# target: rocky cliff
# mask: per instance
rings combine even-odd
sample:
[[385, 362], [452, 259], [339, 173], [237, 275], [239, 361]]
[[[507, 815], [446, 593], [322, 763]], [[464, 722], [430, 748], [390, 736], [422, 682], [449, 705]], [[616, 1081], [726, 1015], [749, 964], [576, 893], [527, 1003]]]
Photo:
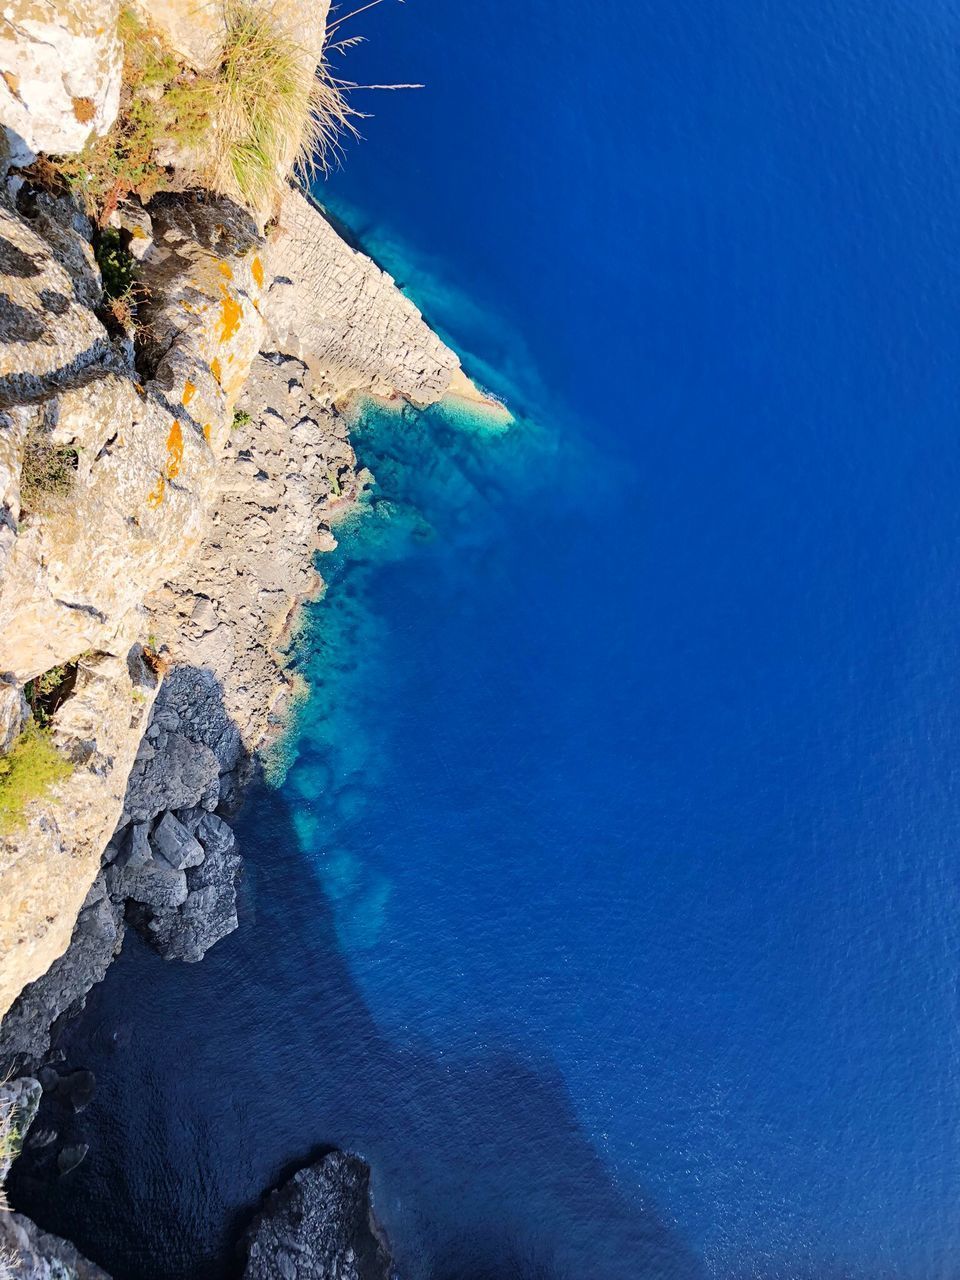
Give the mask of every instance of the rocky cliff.
[[[192, 961], [237, 925], [235, 881], [241, 861], [228, 821], [258, 751], [282, 727], [293, 689], [276, 654], [300, 603], [321, 585], [313, 557], [336, 545], [331, 520], [358, 493], [358, 478], [343, 407], [364, 393], [423, 405], [438, 401], [452, 386], [463, 392], [459, 361], [375, 264], [345, 244], [318, 207], [293, 187], [282, 188], [270, 211], [198, 184], [187, 150], [143, 162], [157, 171], [157, 191], [117, 180], [92, 208], [62, 175], [86, 174], [84, 157], [109, 138], [126, 164], [134, 121], [121, 24], [142, 33], [180, 92], [217, 46], [231, 17], [227, 5], [205, 7], [199, 23], [186, 0], [139, 2], [135, 19], [111, 0], [49, 5], [45, 0], [13, 0], [0, 20], [0, 119], [6, 142], [0, 183], [0, 1057], [8, 1066], [38, 1065], [60, 1018], [79, 1006], [119, 948], [128, 924], [169, 959]], [[269, 8], [282, 34], [297, 31], [297, 60], [321, 58], [326, 5], [296, 1]], [[18, 1222], [19, 1245], [39, 1258], [36, 1229]], [[81, 168], [57, 168], [61, 156], [81, 153]], [[97, 1276], [74, 1259], [62, 1273]], [[137, 282], [117, 289], [119, 267]]]

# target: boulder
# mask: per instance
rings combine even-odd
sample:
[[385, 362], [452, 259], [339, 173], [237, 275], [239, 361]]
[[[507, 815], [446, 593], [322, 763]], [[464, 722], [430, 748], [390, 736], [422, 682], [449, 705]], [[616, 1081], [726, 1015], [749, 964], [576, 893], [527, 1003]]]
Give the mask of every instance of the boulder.
[[247, 1258], [244, 1280], [388, 1280], [391, 1262], [371, 1207], [369, 1187], [370, 1168], [357, 1157], [335, 1150], [314, 1165], [302, 1170], [270, 1196], [246, 1236]]
[[204, 848], [177, 819], [172, 813], [167, 812], [155, 828], [150, 838], [150, 843], [156, 854], [166, 860], [170, 865], [178, 870], [199, 865], [204, 859]]
[[7, 133], [10, 161], [21, 164], [38, 152], [69, 153], [81, 151], [90, 135], [107, 132], [118, 112], [121, 83], [122, 51], [117, 29], [119, 0], [12, 0], [5, 5], [0, 32], [0, 122]]

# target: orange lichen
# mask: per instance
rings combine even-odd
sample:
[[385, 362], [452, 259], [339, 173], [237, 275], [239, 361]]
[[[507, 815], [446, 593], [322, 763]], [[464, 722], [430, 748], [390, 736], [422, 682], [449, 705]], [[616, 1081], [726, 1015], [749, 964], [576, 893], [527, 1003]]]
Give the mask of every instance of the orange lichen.
[[158, 477], [156, 484], [147, 497], [147, 505], [152, 508], [158, 508], [161, 504], [163, 500], [165, 487], [165, 479], [162, 475]]
[[242, 318], [242, 306], [231, 294], [227, 287], [221, 284], [220, 288], [222, 293], [221, 312], [221, 333], [220, 338], [221, 342], [226, 342], [232, 339], [239, 330]]
[[205, 423], [202, 428], [204, 437], [207, 442], [211, 441], [210, 440], [211, 434], [211, 423]]
[[166, 475], [169, 480], [176, 477], [180, 471], [183, 459], [183, 436], [179, 421], [174, 420], [167, 441], [167, 458]]
[[182, 404], [186, 407], [189, 403], [195, 393], [197, 388], [191, 381], [187, 380], [185, 383], [182, 399]]
[[214, 357], [210, 364], [210, 369], [213, 376], [219, 385], [222, 383], [222, 367], [219, 358]]
[[264, 270], [262, 262], [259, 256], [254, 256], [251, 267], [251, 272], [254, 280], [258, 287], [262, 289], [264, 282]]
[[233, 280], [233, 273], [231, 268], [227, 262], [221, 260], [218, 264], [220, 272], [229, 280]]

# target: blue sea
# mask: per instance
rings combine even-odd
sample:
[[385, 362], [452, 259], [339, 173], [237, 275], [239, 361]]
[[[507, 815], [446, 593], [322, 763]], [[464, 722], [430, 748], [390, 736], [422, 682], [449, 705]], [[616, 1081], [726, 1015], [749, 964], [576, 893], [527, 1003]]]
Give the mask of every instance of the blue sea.
[[378, 482], [321, 567], [329, 589], [307, 615], [291, 656], [312, 687], [274, 779], [251, 795], [238, 830], [247, 860], [241, 929], [197, 966], [164, 965], [132, 937], [70, 1039], [72, 1059], [97, 1070], [99, 1093], [70, 1132], [92, 1144], [86, 1163], [53, 1189], [22, 1178], [15, 1197], [124, 1280], [214, 1280], [238, 1274], [231, 1245], [266, 1188], [331, 1143], [362, 1152], [373, 1165], [376, 1205], [404, 1280], [950, 1280], [960, 1277], [960, 15], [956, 0], [609, 0], [596, 6], [542, 0], [412, 0], [357, 15], [339, 33], [370, 36], [343, 64], [358, 83], [423, 82], [423, 90], [357, 93], [365, 139], [317, 191], [517, 418], [506, 433], [442, 411], [364, 414], [355, 448]]

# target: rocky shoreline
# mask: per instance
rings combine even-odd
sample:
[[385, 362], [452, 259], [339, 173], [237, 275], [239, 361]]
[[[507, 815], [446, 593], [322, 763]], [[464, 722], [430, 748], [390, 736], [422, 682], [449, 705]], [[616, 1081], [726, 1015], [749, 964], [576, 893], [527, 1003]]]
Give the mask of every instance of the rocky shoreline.
[[[165, 160], [167, 190], [148, 198], [114, 196], [98, 222], [42, 169], [23, 168], [38, 153], [79, 151], [111, 127], [129, 89], [120, 89], [119, 6], [111, 0], [65, 10], [32, 27], [19, 0], [23, 19], [14, 43], [25, 77], [0, 88], [5, 161], [0, 189], [0, 745], [11, 753], [40, 726], [48, 747], [69, 763], [64, 779], [37, 791], [0, 833], [0, 1050], [16, 1144], [38, 1148], [59, 1177], [81, 1164], [86, 1150], [60, 1146], [55, 1131], [30, 1130], [43, 1091], [79, 1110], [96, 1084], [79, 1064], [68, 1070], [56, 1046], [58, 1033], [105, 975], [130, 926], [166, 960], [193, 963], [237, 926], [237, 883], [243, 859], [229, 822], [265, 748], [282, 729], [297, 694], [281, 658], [299, 606], [323, 586], [314, 557], [337, 546], [332, 524], [370, 479], [357, 469], [345, 411], [363, 395], [424, 405], [474, 392], [456, 359], [387, 275], [343, 240], [315, 203], [292, 186], [281, 189], [270, 217], [178, 174], [179, 155]], [[332, 1152], [272, 1197], [248, 1238], [248, 1277], [380, 1279], [391, 1265], [369, 1203], [369, 1172], [358, 1158]], [[0, 1216], [11, 1276], [101, 1280], [104, 1272], [18, 1214]], [[194, 38], [221, 39], [221, 26], [194, 30], [179, 0], [144, 3], [135, 9], [181, 61], [180, 83], [189, 83]], [[136, 318], [108, 300], [104, 227], [107, 213], [116, 244], [136, 271]], [[50, 48], [58, 49], [80, 96], [51, 91]], [[326, 5], [310, 9], [311, 57], [320, 58]]]

